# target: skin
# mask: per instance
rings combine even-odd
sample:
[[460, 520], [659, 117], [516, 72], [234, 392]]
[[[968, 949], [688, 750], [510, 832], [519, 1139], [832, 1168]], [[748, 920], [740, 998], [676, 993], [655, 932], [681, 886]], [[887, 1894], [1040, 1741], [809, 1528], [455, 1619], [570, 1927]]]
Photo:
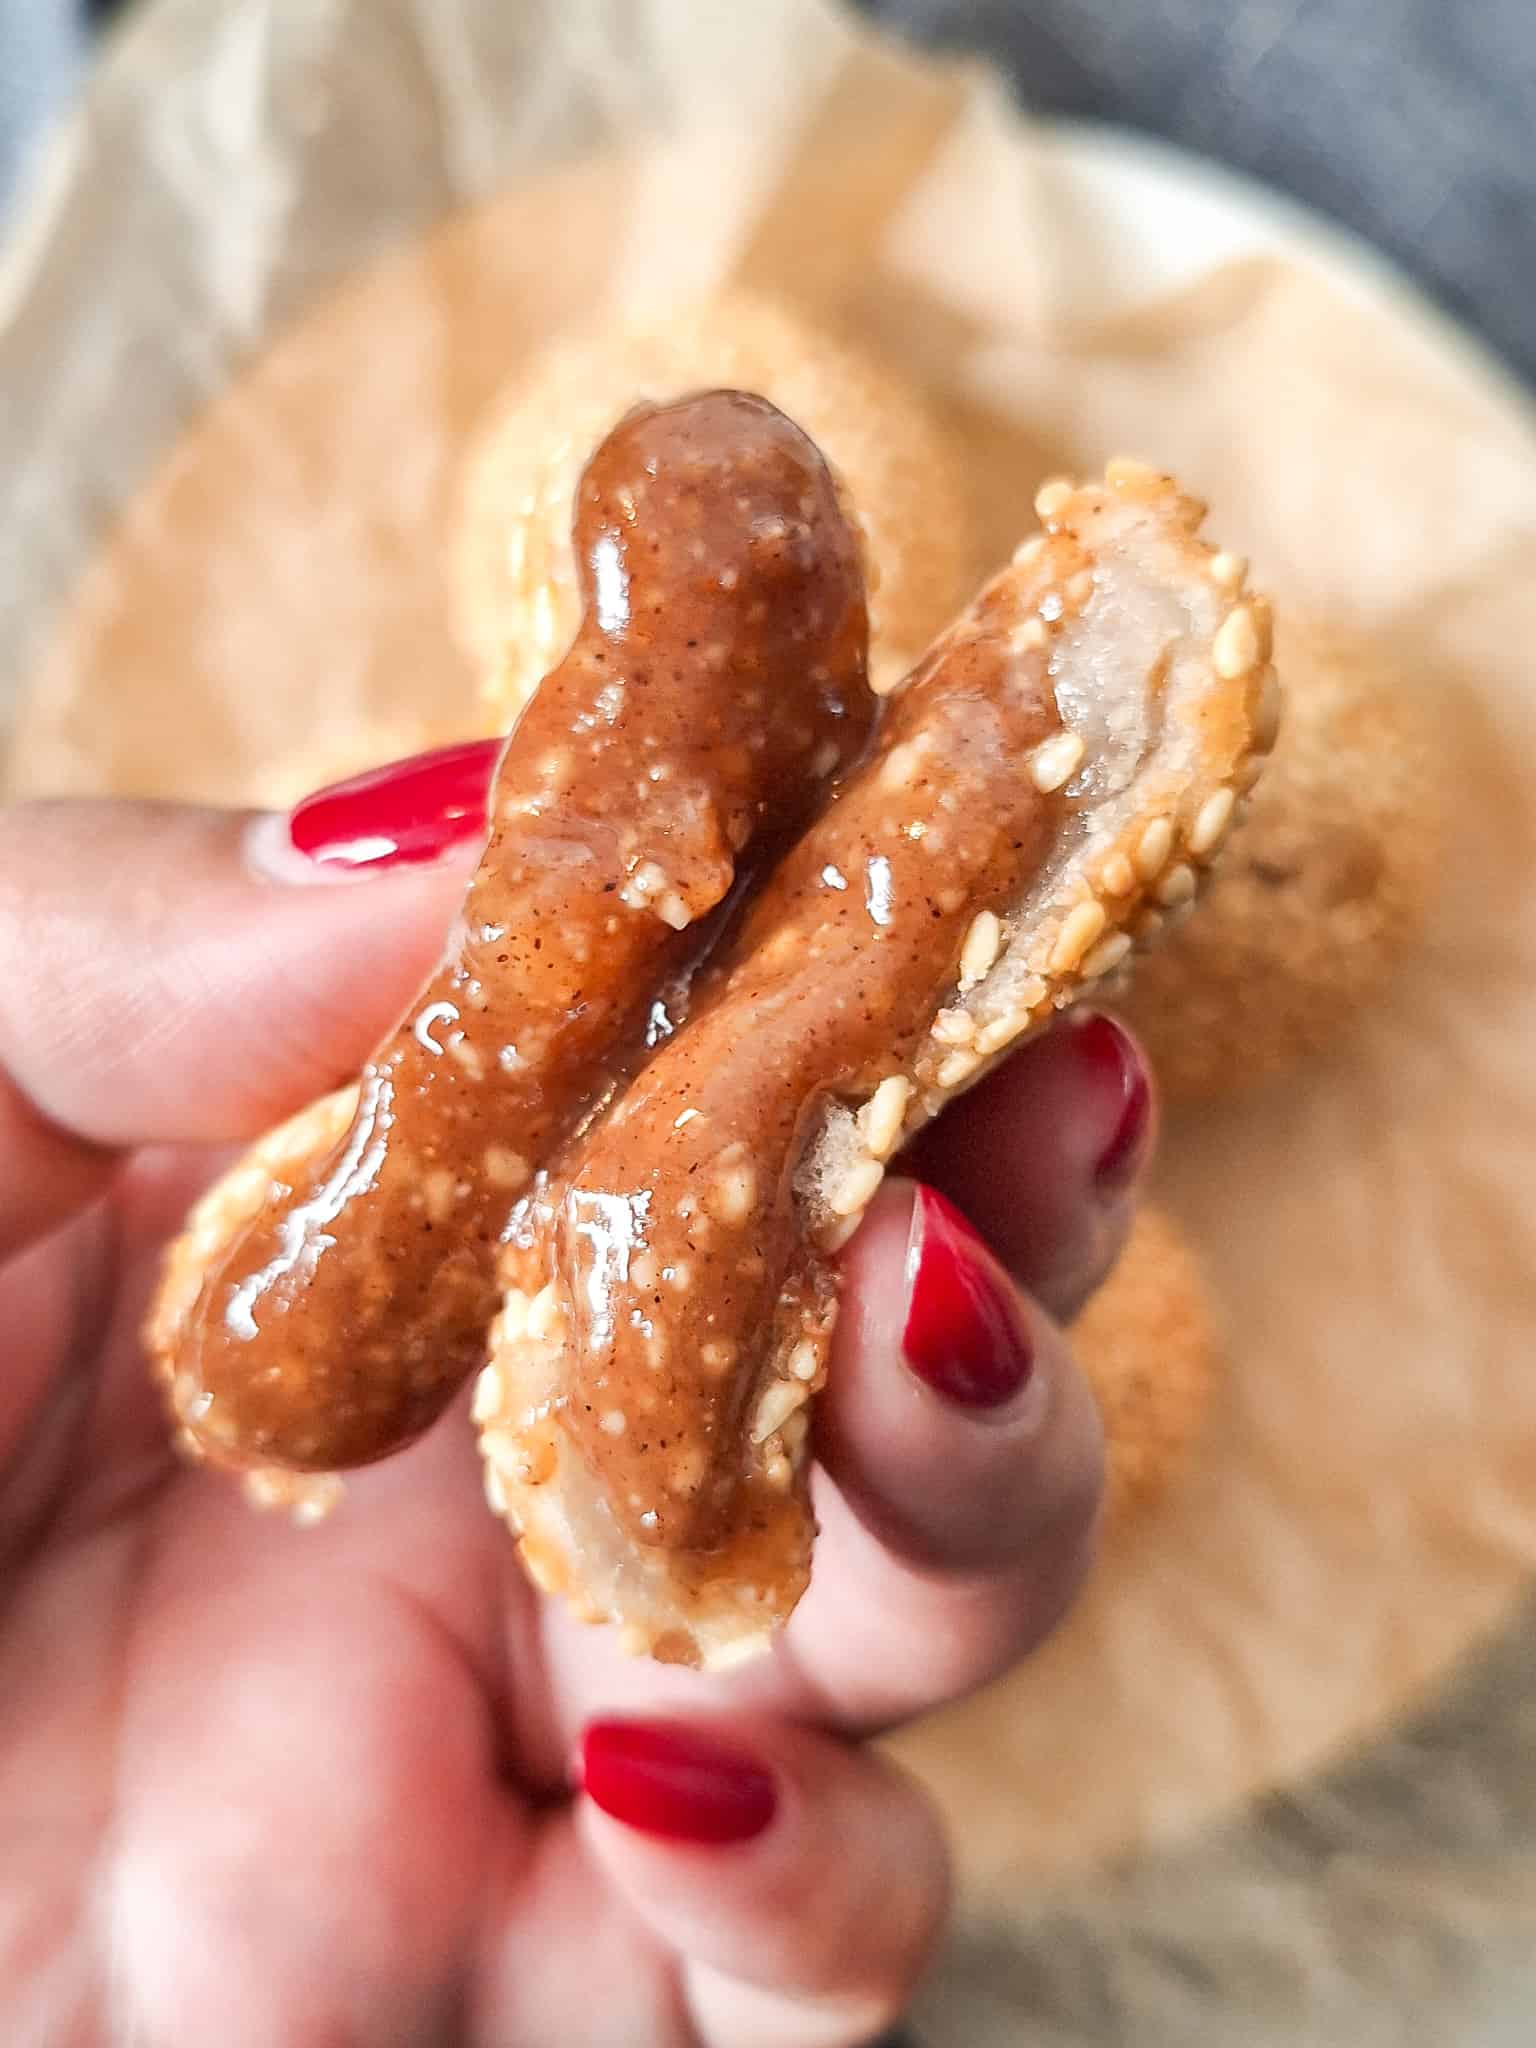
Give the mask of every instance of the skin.
[[[893, 1176], [844, 1256], [847, 1284], [814, 1481], [822, 1531], [813, 1586], [771, 1660], [714, 1681], [633, 1661], [535, 1596], [482, 1500], [472, 1434], [459, 1411], [402, 1456], [356, 1475], [339, 1515], [306, 1533], [247, 1509], [227, 1479], [178, 1465], [135, 1339], [163, 1243], [226, 1152], [354, 1069], [426, 973], [474, 857], [340, 881], [252, 867], [271, 827], [222, 813], [103, 803], [0, 810], [0, 1841], [0, 2005], [18, 2042], [379, 2048], [538, 2043], [821, 2048], [864, 2041], [901, 2009], [944, 1921], [947, 1868], [939, 1823], [918, 1791], [864, 1747], [861, 1739], [982, 1684], [1034, 1648], [1068, 1604], [1090, 1555], [1102, 1480], [1097, 1419], [1056, 1324], [1097, 1280], [1122, 1235], [1134, 1191], [1095, 1192], [1092, 1173], [1120, 1113], [1052, 1033], [946, 1118], [929, 1177], [959, 1193], [1007, 1254], [1037, 1354], [1035, 1377], [1015, 1403], [979, 1416], [941, 1401], [900, 1360], [911, 1183]], [[779, 1808], [765, 1834], [733, 1848], [680, 1848], [637, 1835], [571, 1793], [570, 1755], [586, 1721], [610, 1712], [689, 1714], [776, 1774]]]

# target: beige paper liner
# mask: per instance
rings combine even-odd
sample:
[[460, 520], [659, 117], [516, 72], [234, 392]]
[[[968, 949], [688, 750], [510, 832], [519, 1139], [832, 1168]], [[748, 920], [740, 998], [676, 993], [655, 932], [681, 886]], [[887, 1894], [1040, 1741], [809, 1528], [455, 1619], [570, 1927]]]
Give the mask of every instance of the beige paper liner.
[[[1195, 1475], [1167, 1511], [1109, 1558], [1079, 1612], [1027, 1670], [898, 1743], [954, 1813], [968, 1897], [1004, 1909], [1019, 1883], [1169, 1840], [1387, 1725], [1507, 1611], [1536, 1557], [1536, 1381], [1531, 1343], [1536, 1094], [1536, 916], [1530, 903], [1536, 775], [1536, 434], [1505, 391], [1427, 344], [1417, 324], [1276, 260], [1236, 265], [1152, 304], [1084, 308], [1082, 223], [1056, 219], [1052, 151], [975, 74], [938, 70], [868, 41], [816, 0], [714, 12], [673, 0], [592, 10], [540, 51], [517, 41], [510, 9], [393, 0], [255, 49], [250, 4], [164, 8], [121, 53], [54, 189], [59, 232], [13, 261], [0, 378], [52, 412], [51, 440], [17, 414], [0, 435], [0, 467], [33, 489], [31, 613], [90, 556], [21, 704], [9, 773], [16, 792], [125, 792], [226, 801], [276, 794], [472, 723], [472, 683], [446, 631], [441, 546], [456, 453], [496, 385], [562, 324], [740, 280], [848, 320], [924, 381], [973, 443], [981, 505], [998, 554], [1022, 527], [1036, 478], [1129, 450], [1172, 468], [1213, 501], [1213, 528], [1289, 600], [1394, 636], [1404, 684], [1443, 707], [1446, 783], [1462, 797], [1430, 942], [1381, 1013], [1325, 1066], [1260, 1099], [1188, 1116], [1167, 1134], [1163, 1190], [1204, 1251], [1230, 1336], [1235, 1372]], [[244, 167], [152, 197], [137, 281], [121, 267], [105, 300], [88, 258], [115, 245], [104, 192], [142, 165], [156, 57], [185, 90], [219, 56], [225, 95], [287, 106], [259, 69], [284, 64], [332, 92], [323, 129], [267, 112], [255, 156], [291, 204], [229, 213]], [[191, 237], [154, 294], [154, 235]], [[103, 399], [131, 364], [147, 389], [133, 408]], [[168, 428], [203, 389], [216, 395], [173, 443]], [[52, 376], [38, 351], [68, 329], [67, 365]], [[405, 234], [454, 196], [467, 203], [427, 233]], [[104, 506], [123, 509], [109, 541], [91, 551]], [[333, 293], [318, 281], [388, 250]], [[172, 339], [159, 384], [144, 341]], [[387, 155], [370, 116], [390, 109]]]

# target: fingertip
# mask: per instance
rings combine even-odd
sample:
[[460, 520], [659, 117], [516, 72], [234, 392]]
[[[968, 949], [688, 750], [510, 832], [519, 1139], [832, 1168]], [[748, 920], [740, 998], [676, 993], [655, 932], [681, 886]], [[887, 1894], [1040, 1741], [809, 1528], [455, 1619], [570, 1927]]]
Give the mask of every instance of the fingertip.
[[906, 1562], [953, 1573], [1006, 1569], [1050, 1531], [1069, 1544], [1088, 1536], [1096, 1517], [1103, 1488], [1103, 1443], [1097, 1408], [1059, 1327], [1012, 1280], [956, 1206], [931, 1188], [896, 1177], [888, 1182], [845, 1256], [845, 1308], [818, 1425], [818, 1449], [838, 1489], [872, 1533]]
[[1135, 1037], [1105, 1011], [1073, 1010], [1032, 1041], [924, 1132], [902, 1163], [953, 1200], [985, 1236], [1006, 1268], [1060, 1320], [1070, 1320], [1110, 1268], [1128, 1231], [1138, 1186], [1155, 1148], [1159, 1111], [1151, 1069]]

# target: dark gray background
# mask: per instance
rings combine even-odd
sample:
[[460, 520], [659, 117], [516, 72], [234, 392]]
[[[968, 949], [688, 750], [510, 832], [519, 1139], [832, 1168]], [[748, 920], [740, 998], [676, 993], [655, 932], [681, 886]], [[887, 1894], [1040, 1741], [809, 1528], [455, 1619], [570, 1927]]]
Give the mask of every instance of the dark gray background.
[[[944, 48], [985, 52], [1006, 68], [1023, 102], [1041, 111], [1123, 122], [1213, 156], [1306, 200], [1386, 249], [1536, 384], [1536, 0], [861, 0], [863, 10], [888, 26]], [[109, 0], [0, 0], [0, 206], [14, 181], [39, 114], [68, 93], [80, 67], [89, 22], [116, 11]]]
[[1023, 101], [1040, 110], [1121, 121], [1208, 154], [1290, 192], [1379, 244], [1419, 277], [1445, 305], [1479, 328], [1530, 381], [1536, 382], [1536, 0], [866, 0], [865, 12], [943, 48], [983, 50], [1006, 66]]

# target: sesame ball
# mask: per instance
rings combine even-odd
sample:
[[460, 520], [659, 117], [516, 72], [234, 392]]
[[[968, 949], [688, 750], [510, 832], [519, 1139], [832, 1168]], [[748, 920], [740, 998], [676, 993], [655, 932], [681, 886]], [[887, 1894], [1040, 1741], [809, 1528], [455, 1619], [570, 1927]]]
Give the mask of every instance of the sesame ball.
[[1139, 964], [1120, 1009], [1147, 1047], [1160, 1081], [1171, 1098], [1208, 1098], [1284, 1072], [1323, 1052], [1378, 995], [1423, 928], [1445, 825], [1424, 694], [1386, 651], [1331, 628], [1285, 618], [1275, 654], [1287, 701], [1278, 744], [1243, 818], [1232, 834], [1198, 910]]
[[1202, 1276], [1194, 1250], [1168, 1216], [1153, 1206], [1142, 1206], [1120, 1258], [1106, 1282], [1079, 1315], [1070, 1333], [1074, 1349], [1098, 1402], [1104, 1423], [1108, 1468], [1108, 1525], [1117, 1530], [1155, 1505], [1176, 1478], [1205, 1418], [1220, 1371], [1219, 1347]]
[[872, 671], [878, 688], [894, 684], [971, 595], [981, 569], [961, 455], [930, 404], [904, 377], [869, 353], [782, 306], [742, 293], [729, 293], [654, 324], [613, 334], [571, 336], [550, 348], [495, 403], [466, 455], [450, 563], [451, 603], [456, 634], [479, 669], [494, 714], [507, 723], [574, 637], [580, 605], [569, 531], [576, 484], [589, 454], [619, 417], [641, 399], [664, 401], [707, 387], [743, 388], [771, 399], [814, 439], [837, 471], [863, 524], [871, 590]]

